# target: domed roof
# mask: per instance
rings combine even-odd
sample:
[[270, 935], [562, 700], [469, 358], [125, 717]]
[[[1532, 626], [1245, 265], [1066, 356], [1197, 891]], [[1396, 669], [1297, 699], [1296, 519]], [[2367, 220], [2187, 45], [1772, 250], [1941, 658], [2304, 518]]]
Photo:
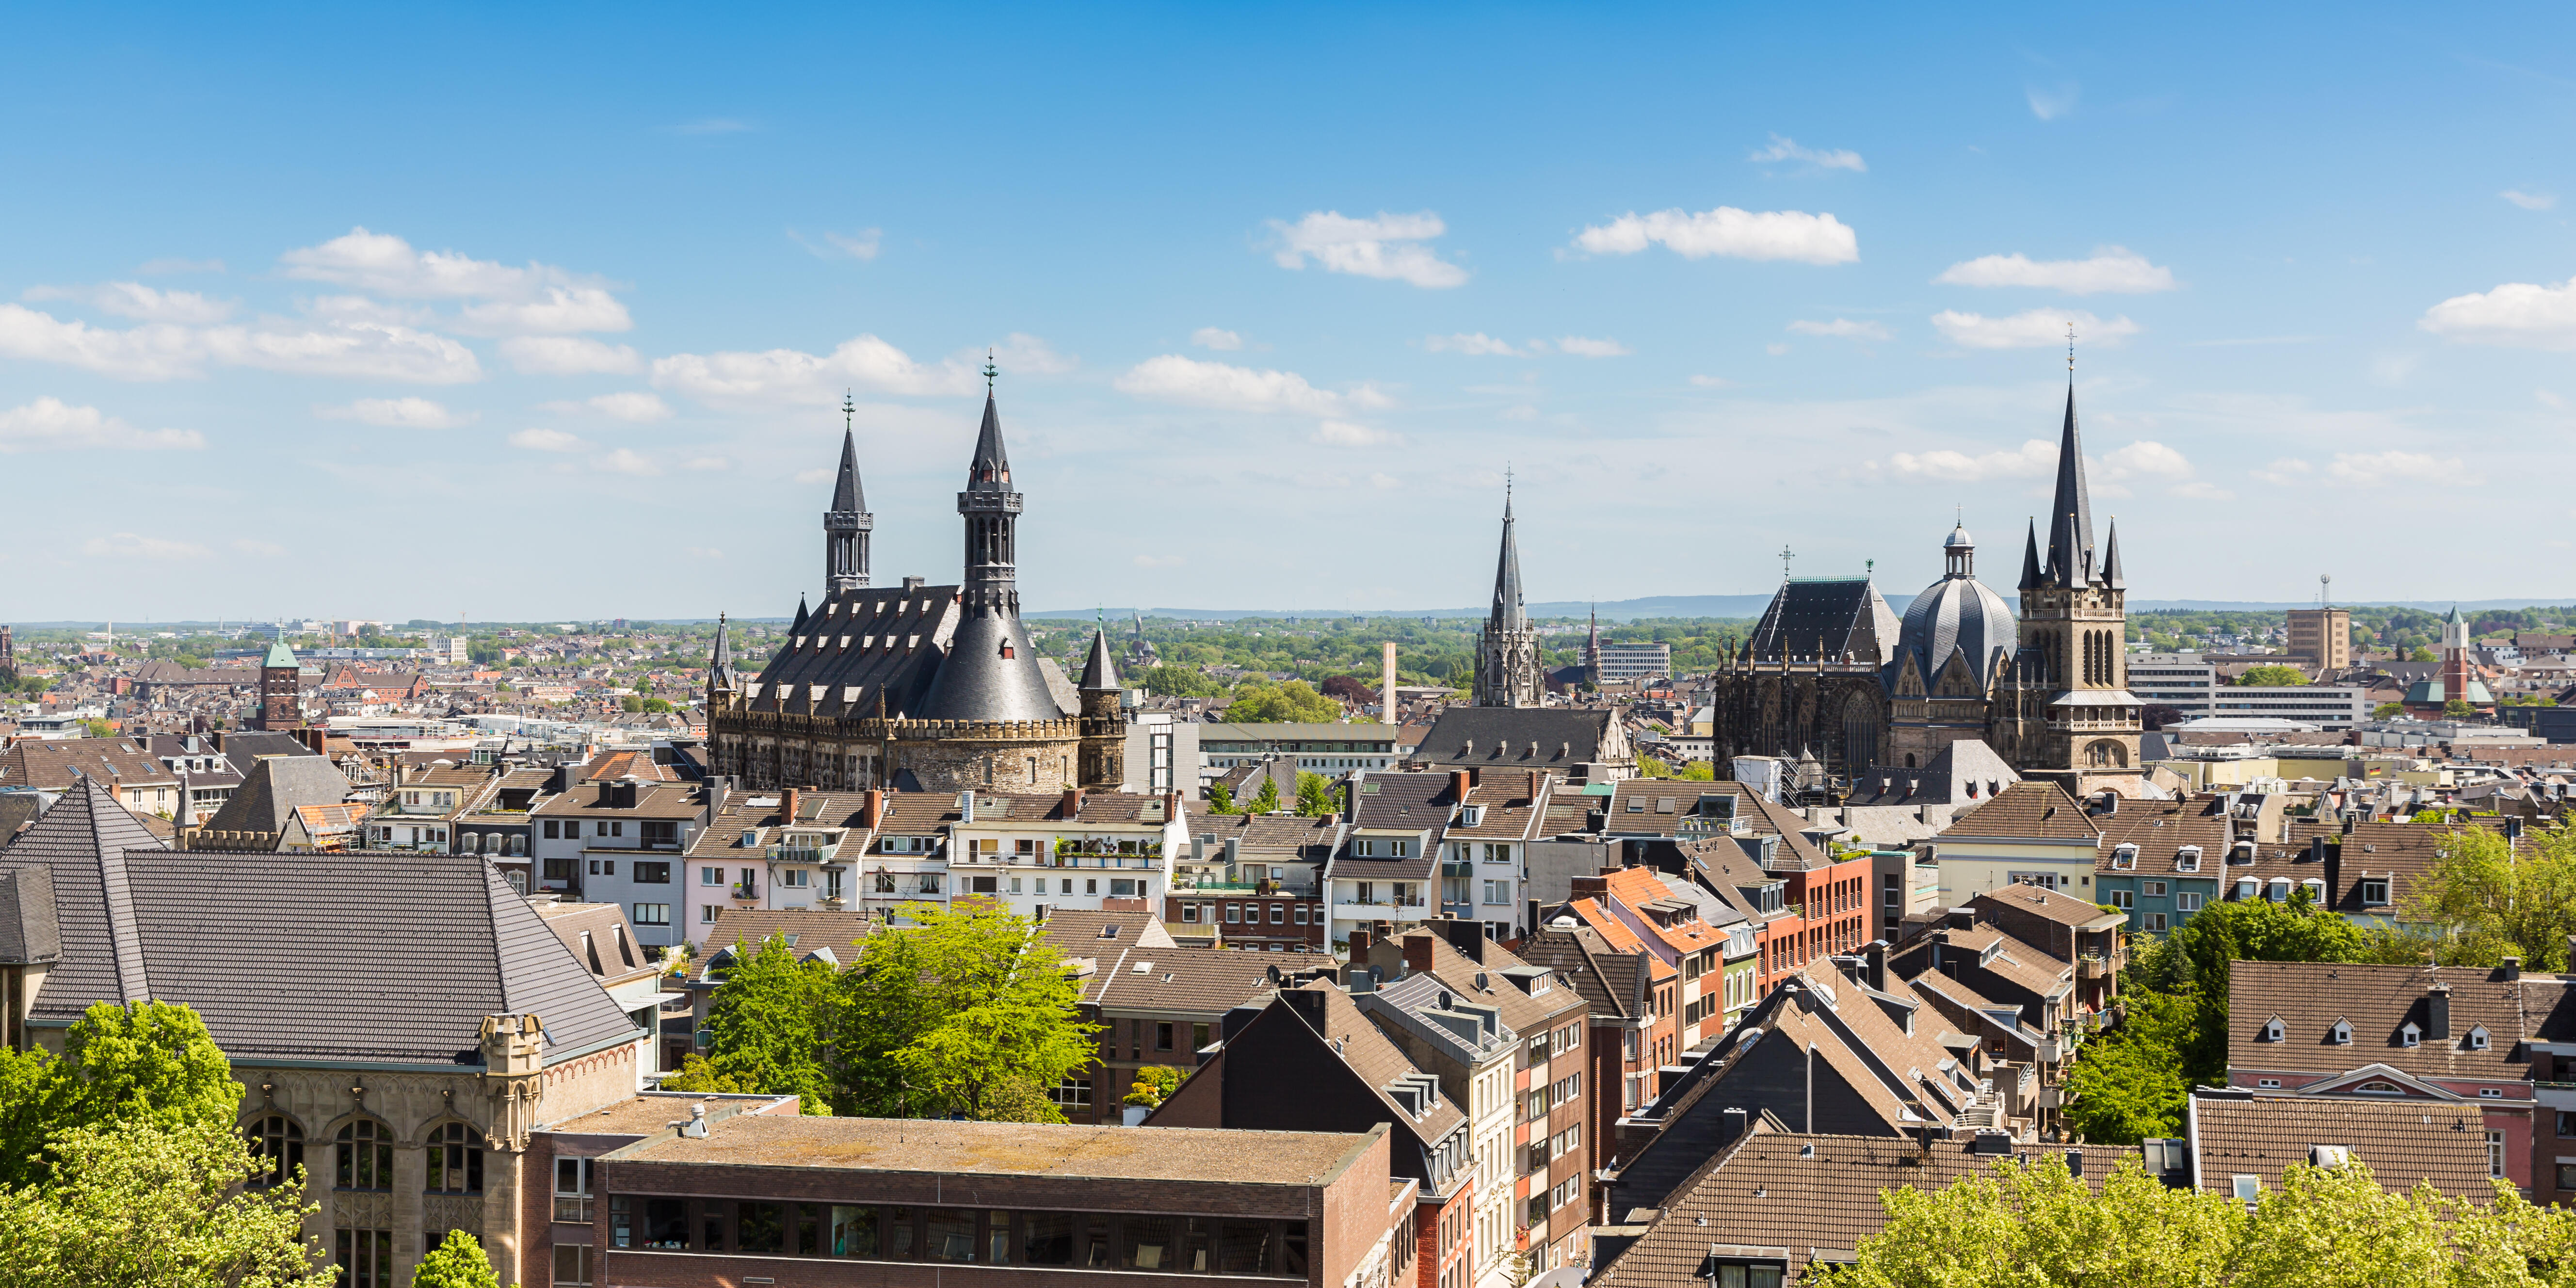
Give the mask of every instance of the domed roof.
[[1970, 535], [1966, 533], [1963, 526], [1954, 526], [1953, 530], [1944, 543], [1944, 549], [1973, 548], [1974, 543]]
[[[1909, 603], [1899, 634], [1900, 653], [1911, 653], [1926, 684], [1932, 686], [1954, 650], [1963, 651], [1980, 687], [1991, 683], [1998, 654], [2017, 647], [2017, 624], [2004, 598], [1969, 575], [1948, 576], [1928, 586]], [[1953, 540], [1965, 535], [1954, 530]]]

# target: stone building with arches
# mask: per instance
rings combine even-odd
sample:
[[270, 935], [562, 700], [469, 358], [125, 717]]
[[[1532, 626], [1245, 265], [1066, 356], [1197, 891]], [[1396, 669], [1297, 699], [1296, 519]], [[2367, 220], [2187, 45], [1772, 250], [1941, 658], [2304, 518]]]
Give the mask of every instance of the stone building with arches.
[[786, 636], [757, 677], [746, 678], [734, 667], [727, 625], [721, 621], [709, 670], [707, 700], [711, 772], [736, 776], [753, 790], [805, 785], [833, 791], [889, 787], [918, 790], [1116, 788], [1124, 782], [1125, 727], [1118, 676], [1102, 634], [1095, 632], [1091, 665], [1079, 686], [1034, 648], [1023, 623], [1016, 583], [1017, 527], [1025, 501], [1014, 487], [995, 401], [989, 393], [965, 487], [956, 498], [965, 529], [965, 578], [956, 585], [930, 585], [917, 576], [890, 587], [873, 585], [867, 559], [873, 526], [858, 477], [853, 432], [846, 429], [834, 499], [825, 513], [826, 580], [819, 610], [801, 603]]
[[2064, 412], [2049, 539], [2043, 556], [2035, 519], [2029, 528], [2018, 586], [2020, 613], [1976, 577], [1974, 539], [1958, 524], [1943, 542], [1944, 575], [1913, 597], [1900, 620], [1869, 577], [1785, 578], [1757, 626], [1715, 679], [1714, 730], [1718, 754], [1813, 758], [1835, 777], [1856, 778], [1871, 767], [1916, 768], [1931, 765], [1953, 742], [1981, 740], [2024, 776], [2051, 779], [2078, 795], [2103, 789], [2136, 795], [2143, 780], [2139, 757], [2141, 700], [2126, 691], [2125, 590], [2115, 525], [2096, 550], [2074, 396], [2070, 386]]
[[343, 1288], [396, 1288], [452, 1228], [476, 1235], [505, 1282], [518, 1277], [522, 1251], [542, 1235], [549, 1178], [528, 1153], [535, 1128], [635, 1098], [652, 1036], [604, 988], [592, 971], [481, 855], [287, 852], [171, 851], [93, 781], [83, 779], [0, 854], [0, 870], [44, 870], [51, 901], [12, 900], [0, 915], [42, 926], [27, 941], [57, 945], [49, 961], [13, 968], [6, 1032], [15, 1045], [61, 1051], [66, 1033], [91, 1004], [183, 1003], [198, 1012], [244, 1087], [240, 1126], [268, 1167], [253, 1185], [287, 1185], [301, 1167], [305, 1200], [319, 1208], [305, 1225], [323, 1259], [341, 1265]]

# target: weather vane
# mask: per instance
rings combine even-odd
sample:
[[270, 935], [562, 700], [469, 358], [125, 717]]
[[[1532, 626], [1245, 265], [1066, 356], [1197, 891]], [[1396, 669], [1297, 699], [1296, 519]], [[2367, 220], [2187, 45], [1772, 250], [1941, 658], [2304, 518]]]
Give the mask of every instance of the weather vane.
[[855, 410], [853, 391], [845, 390], [845, 396], [843, 409], [845, 414], [845, 431], [851, 431], [853, 427], [854, 410]]
[[993, 391], [994, 381], [998, 373], [998, 369], [993, 360], [993, 350], [988, 346], [988, 357], [982, 373], [986, 377], [988, 384], [988, 397]]
[[2074, 324], [2070, 321], [2067, 327], [2068, 349], [2068, 368], [2071, 376], [2075, 366], [2075, 345], [2077, 333]]

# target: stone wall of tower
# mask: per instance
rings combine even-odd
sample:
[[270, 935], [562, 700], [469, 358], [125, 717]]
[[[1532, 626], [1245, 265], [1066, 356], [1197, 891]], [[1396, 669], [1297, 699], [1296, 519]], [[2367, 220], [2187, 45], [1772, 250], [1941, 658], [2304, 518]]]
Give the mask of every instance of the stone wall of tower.
[[1523, 707], [1539, 705], [1544, 688], [1538, 654], [1537, 631], [1533, 628], [1512, 628], [1489, 624], [1480, 632], [1474, 699], [1479, 706]]
[[1077, 721], [1027, 723], [945, 722], [903, 722], [888, 748], [888, 778], [908, 770], [926, 791], [955, 791], [986, 787], [1027, 791], [1057, 791], [1067, 785], [1102, 786], [1082, 779], [1084, 743]]
[[292, 667], [262, 668], [260, 675], [260, 695], [259, 728], [268, 731], [282, 731], [300, 727], [302, 723], [300, 701], [300, 668]]
[[1079, 723], [1082, 731], [1078, 764], [1079, 784], [1087, 789], [1113, 789], [1125, 783], [1124, 756], [1126, 741], [1125, 719], [1122, 707], [1123, 693], [1117, 690], [1087, 691], [1080, 694], [1082, 712]]
[[2142, 733], [2138, 705], [2057, 707], [2053, 719], [2050, 705], [2059, 695], [2126, 694], [2125, 589], [2096, 582], [2071, 586], [2047, 585], [2023, 589], [2020, 632], [2025, 658], [2036, 653], [2041, 662], [2014, 697], [2022, 735], [2008, 756], [2020, 771], [2057, 778], [2072, 790], [2122, 788], [2137, 781]]

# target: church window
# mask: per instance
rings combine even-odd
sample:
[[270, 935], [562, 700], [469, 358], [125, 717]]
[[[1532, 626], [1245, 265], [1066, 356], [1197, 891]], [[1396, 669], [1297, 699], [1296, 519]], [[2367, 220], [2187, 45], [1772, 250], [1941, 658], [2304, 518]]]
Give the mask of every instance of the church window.
[[335, 1187], [341, 1189], [368, 1190], [388, 1190], [392, 1185], [391, 1132], [382, 1125], [371, 1120], [360, 1120], [344, 1126], [337, 1132]]
[[427, 1189], [432, 1192], [479, 1193], [483, 1188], [483, 1151], [475, 1141], [475, 1131], [464, 1123], [451, 1122], [431, 1130], [428, 1149]]
[[288, 1183], [303, 1165], [303, 1135], [300, 1125], [282, 1115], [270, 1115], [256, 1121], [248, 1131], [251, 1152], [262, 1164], [248, 1179], [247, 1184], [254, 1188]]

